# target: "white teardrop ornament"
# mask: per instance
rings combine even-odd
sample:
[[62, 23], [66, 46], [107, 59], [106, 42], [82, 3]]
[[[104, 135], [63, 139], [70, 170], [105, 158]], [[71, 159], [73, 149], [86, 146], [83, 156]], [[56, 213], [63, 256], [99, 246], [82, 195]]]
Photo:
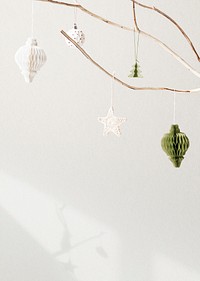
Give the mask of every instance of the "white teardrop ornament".
[[39, 47], [38, 47], [36, 39], [32, 38], [28, 38], [25, 45], [19, 48], [15, 55], [15, 60], [21, 71], [23, 76], [24, 76], [26, 82], [28, 83], [32, 82], [34, 77], [41, 67], [43, 66], [47, 59], [46, 55], [44, 51], [44, 50]]

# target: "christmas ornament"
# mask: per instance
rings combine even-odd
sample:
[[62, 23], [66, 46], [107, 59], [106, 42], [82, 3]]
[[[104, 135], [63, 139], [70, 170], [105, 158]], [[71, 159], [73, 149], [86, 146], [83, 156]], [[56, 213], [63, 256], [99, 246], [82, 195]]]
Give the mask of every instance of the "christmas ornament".
[[134, 78], [142, 78], [143, 77], [141, 73], [139, 62], [136, 60], [135, 64], [133, 65], [133, 69], [131, 71], [130, 75], [127, 77]]
[[44, 50], [37, 46], [37, 42], [36, 39], [32, 38], [28, 38], [28, 39], [25, 45], [19, 48], [15, 55], [15, 60], [19, 67], [24, 77], [26, 82], [28, 83], [32, 82], [34, 77], [41, 67], [43, 66], [47, 59], [46, 55], [44, 51]]
[[140, 34], [138, 32], [137, 37], [137, 43], [136, 40], [135, 30], [134, 33], [134, 52], [135, 62], [131, 71], [130, 75], [127, 77], [134, 78], [141, 78], [143, 77], [141, 72], [140, 67], [138, 60], [139, 43], [139, 38]]
[[[79, 45], [82, 46], [84, 44], [85, 40], [85, 36], [83, 32], [77, 28], [77, 24], [75, 23], [74, 22], [74, 27], [66, 33]], [[67, 43], [68, 47], [72, 48], [76, 48], [72, 43], [72, 42], [67, 39], [65, 39], [66, 43]]]
[[114, 111], [112, 107], [110, 107], [109, 112], [108, 110], [107, 116], [103, 117], [99, 117], [98, 120], [100, 122], [103, 124], [104, 124], [104, 128], [103, 135], [106, 136], [111, 132], [115, 134], [115, 135], [119, 137], [121, 135], [120, 126], [120, 125], [126, 121], [126, 118], [118, 117], [117, 118], [114, 114]]
[[182, 132], [181, 133], [179, 127], [176, 123], [176, 125], [172, 125], [169, 133], [165, 134], [161, 141], [161, 144], [162, 148], [166, 153], [167, 154], [174, 165], [176, 167], [180, 167], [181, 163], [184, 158], [183, 156], [184, 156], [189, 147], [189, 140], [187, 136]]
[[108, 111], [107, 115], [104, 117], [100, 117], [99, 116], [98, 121], [104, 125], [104, 128], [103, 135], [106, 136], [111, 132], [115, 134], [115, 135], [119, 137], [121, 134], [120, 128], [121, 124], [125, 122], [126, 120], [126, 118], [122, 117], [116, 117], [114, 114], [113, 101], [114, 83], [114, 79], [115, 75], [113, 71], [113, 78], [111, 82], [111, 106], [109, 110]]

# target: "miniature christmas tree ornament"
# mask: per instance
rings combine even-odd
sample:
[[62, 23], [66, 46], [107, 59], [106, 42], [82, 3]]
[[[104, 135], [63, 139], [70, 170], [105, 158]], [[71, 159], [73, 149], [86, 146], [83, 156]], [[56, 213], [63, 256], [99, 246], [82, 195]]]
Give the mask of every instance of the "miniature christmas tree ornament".
[[166, 153], [169, 157], [170, 161], [171, 160], [175, 167], [180, 167], [181, 163], [184, 158], [184, 156], [190, 145], [188, 137], [182, 132], [180, 130], [178, 125], [176, 124], [177, 125], [172, 125], [169, 133], [165, 134], [161, 141], [161, 144], [162, 148]]
[[141, 73], [139, 62], [136, 60], [135, 64], [133, 65], [133, 69], [131, 71], [130, 75], [127, 77], [134, 78], [142, 78], [143, 77]]
[[136, 33], [134, 30], [134, 54], [135, 62], [130, 72], [131, 72], [129, 76], [127, 77], [134, 78], [141, 78], [143, 77], [141, 72], [139, 63], [138, 59], [139, 47], [139, 38], [140, 34], [138, 32], [137, 37], [137, 43], [136, 41], [136, 37], [135, 33]]

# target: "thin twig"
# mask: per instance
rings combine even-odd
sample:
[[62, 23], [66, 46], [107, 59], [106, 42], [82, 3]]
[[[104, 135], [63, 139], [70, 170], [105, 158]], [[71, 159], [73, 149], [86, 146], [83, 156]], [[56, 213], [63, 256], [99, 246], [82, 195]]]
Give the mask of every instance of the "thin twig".
[[97, 67], [102, 71], [119, 83], [121, 84], [121, 85], [133, 90], [154, 91], [169, 91], [173, 93], [174, 92], [184, 93], [199, 92], [200, 90], [200, 88], [196, 89], [187, 90], [183, 90], [165, 87], [138, 87], [132, 86], [126, 83], [115, 76], [113, 78], [113, 74], [112, 74], [95, 61], [90, 55], [73, 40], [66, 32], [62, 30], [61, 32], [63, 36], [69, 40], [81, 53]]
[[[62, 5], [70, 7], [75, 7], [79, 9], [93, 17], [98, 19], [106, 23], [119, 28], [124, 29], [122, 30], [134, 31], [134, 28], [132, 28], [125, 26], [119, 24], [108, 20], [98, 15], [93, 13], [85, 8], [79, 4], [72, 4], [59, 1], [51, 0], [37, 0], [35, 1], [45, 2]], [[163, 49], [169, 53], [178, 61], [194, 74], [196, 76], [200, 78], [200, 73], [198, 72], [191, 66], [182, 58], [175, 52], [173, 50], [160, 40], [153, 36], [145, 32], [140, 30], [140, 34], [149, 38], [153, 40], [160, 45]], [[137, 24], [137, 28], [139, 29], [138, 26]], [[135, 9], [134, 12], [135, 14]]]
[[183, 65], [195, 75], [200, 78], [200, 73], [198, 72], [190, 65], [181, 57], [164, 43], [160, 40], [148, 33], [141, 30], [138, 25], [137, 23], [137, 19], [135, 7], [135, 2], [136, 1], [132, 0], [133, 14], [133, 16], [134, 24], [138, 32], [142, 35], [148, 37], [152, 39], [165, 49], [167, 51], [174, 57]]
[[160, 40], [156, 38], [150, 34], [145, 32], [140, 29], [137, 23], [137, 19], [135, 7], [135, 0], [132, 0], [133, 14], [133, 16], [134, 24], [136, 28], [139, 33], [152, 39], [155, 41], [166, 50], [174, 57], [180, 62], [195, 75], [200, 78], [200, 73], [199, 73], [195, 70], [182, 58], [176, 53]]
[[137, 32], [138, 31], [139, 33], [139, 28], [138, 27], [136, 15], [135, 6], [135, 0], [131, 0], [133, 1], [133, 14], [134, 22], [134, 26]]
[[70, 7], [74, 7], [79, 9], [89, 15], [106, 23], [119, 28], [122, 29], [129, 31], [133, 31], [135, 29], [125, 26], [119, 24], [106, 19], [88, 10], [79, 4], [72, 4], [64, 2], [52, 0], [36, 0], [36, 1], [52, 3], [53, 4], [57, 4], [66, 6]]
[[159, 9], [154, 6], [150, 7], [152, 6], [145, 5], [141, 3], [134, 0], [134, 3], [143, 8], [149, 9], [154, 11], [160, 14], [166, 18], [176, 26], [188, 42], [190, 45], [198, 60], [199, 61], [200, 61], [200, 57], [195, 47], [194, 46], [194, 45], [189, 37], [180, 25], [171, 17]]

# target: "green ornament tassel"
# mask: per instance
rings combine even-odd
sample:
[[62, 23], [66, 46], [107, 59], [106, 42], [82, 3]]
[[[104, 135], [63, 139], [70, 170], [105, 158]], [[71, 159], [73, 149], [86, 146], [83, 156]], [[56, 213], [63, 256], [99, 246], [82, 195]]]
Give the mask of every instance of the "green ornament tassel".
[[133, 65], [133, 69], [131, 71], [130, 75], [127, 77], [134, 78], [142, 78], [143, 77], [141, 73], [140, 66], [137, 60], [135, 61], [137, 62]]
[[179, 127], [176, 123], [176, 125], [172, 125], [169, 133], [165, 134], [161, 141], [161, 144], [162, 148], [166, 153], [168, 155], [170, 160], [171, 160], [175, 167], [180, 167], [181, 163], [184, 158], [183, 156], [184, 156], [190, 145], [188, 137], [182, 132], [181, 133]]

